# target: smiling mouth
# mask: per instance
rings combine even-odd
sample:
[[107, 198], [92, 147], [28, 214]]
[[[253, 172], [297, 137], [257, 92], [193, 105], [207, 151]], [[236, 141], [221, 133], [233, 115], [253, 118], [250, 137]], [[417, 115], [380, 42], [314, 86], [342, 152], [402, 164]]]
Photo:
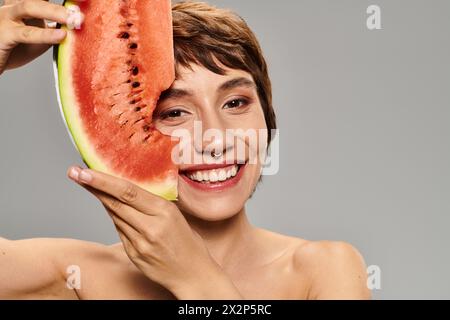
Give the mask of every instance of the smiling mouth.
[[242, 176], [244, 168], [246, 167], [246, 164], [232, 164], [232, 165], [220, 167], [221, 168], [191, 170], [180, 172], [181, 177], [190, 185], [197, 188], [201, 189], [205, 191], [210, 190], [222, 190], [226, 188], [231, 187], [238, 183], [238, 182]]
[[207, 183], [213, 183], [226, 181], [235, 177], [239, 171], [241, 166], [242, 165], [231, 165], [227, 167], [209, 170], [202, 170], [187, 172], [184, 173], [189, 179], [196, 182]]

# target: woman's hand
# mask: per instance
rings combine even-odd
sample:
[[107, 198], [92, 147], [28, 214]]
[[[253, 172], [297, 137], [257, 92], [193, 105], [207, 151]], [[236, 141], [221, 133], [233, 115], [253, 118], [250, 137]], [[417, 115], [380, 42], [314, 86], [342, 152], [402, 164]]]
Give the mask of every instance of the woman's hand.
[[44, 19], [62, 24], [66, 24], [69, 14], [66, 8], [61, 5], [54, 4], [41, 0], [5, 0], [4, 6], [0, 6], [0, 75], [7, 69], [19, 67], [31, 61], [43, 53], [53, 44], [59, 43], [65, 38], [66, 34], [65, 30], [50, 28], [46, 25]]
[[[127, 181], [92, 170], [74, 167], [69, 170], [69, 177], [83, 186], [100, 200], [110, 215], [116, 227], [127, 254], [131, 260], [148, 278], [169, 290], [180, 299], [207, 298], [208, 294], [221, 292], [216, 297], [239, 298], [240, 296], [230, 280], [225, 275], [211, 256], [202, 238], [189, 225], [184, 217], [175, 204], [152, 194]], [[213, 282], [218, 287], [210, 288]]]

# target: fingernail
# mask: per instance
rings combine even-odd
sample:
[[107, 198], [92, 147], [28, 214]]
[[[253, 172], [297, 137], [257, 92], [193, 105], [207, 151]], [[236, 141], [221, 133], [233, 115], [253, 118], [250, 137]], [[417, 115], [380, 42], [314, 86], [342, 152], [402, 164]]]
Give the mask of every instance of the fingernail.
[[70, 29], [80, 29], [84, 19], [84, 15], [81, 12], [79, 7], [75, 5], [72, 5], [67, 8], [67, 12], [68, 16], [66, 26]]
[[57, 22], [52, 21], [48, 21], [46, 24], [48, 28], [56, 28], [57, 26]]
[[79, 180], [84, 183], [89, 183], [92, 179], [92, 175], [88, 172], [86, 170], [82, 170], [79, 175]]
[[69, 177], [74, 180], [78, 180], [79, 176], [79, 173], [77, 169], [75, 168], [71, 168], [71, 169], [69, 173]]

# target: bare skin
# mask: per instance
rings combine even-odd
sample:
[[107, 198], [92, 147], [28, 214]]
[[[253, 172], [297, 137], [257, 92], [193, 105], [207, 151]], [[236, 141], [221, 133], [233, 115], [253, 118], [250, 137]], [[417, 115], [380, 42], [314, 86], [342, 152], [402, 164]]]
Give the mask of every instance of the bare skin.
[[[54, 239], [36, 239], [13, 241], [2, 239], [0, 243], [1, 251], [0, 272], [0, 299], [177, 299], [170, 291], [150, 280], [132, 263], [125, 253], [121, 244], [108, 246], [76, 240]], [[370, 293], [365, 285], [366, 273], [362, 259], [358, 252], [348, 244], [340, 242], [312, 242], [300, 239], [287, 237], [264, 230], [253, 228], [254, 233], [261, 243], [271, 247], [259, 251], [255, 257], [242, 257], [240, 268], [236, 265], [226, 271], [238, 289], [246, 299], [370, 299]], [[71, 290], [66, 287], [67, 275], [66, 270], [69, 265], [78, 265], [81, 269], [81, 290]]]
[[[355, 248], [343, 242], [321, 241], [317, 242], [281, 235], [252, 226], [246, 217], [245, 206], [259, 179], [261, 164], [247, 164], [238, 183], [218, 192], [202, 190], [191, 185], [185, 174], [194, 168], [188, 165], [180, 166], [179, 185], [179, 201], [175, 204], [155, 196], [126, 181], [91, 170], [73, 167], [68, 170], [69, 178], [97, 198], [104, 206], [119, 234], [121, 243], [110, 246], [70, 239], [36, 239], [12, 241], [0, 237], [0, 299], [253, 299], [367, 299], [371, 297], [366, 285], [366, 271], [363, 259]], [[227, 75], [218, 75], [198, 65], [192, 65], [190, 69], [184, 69], [170, 89], [173, 94], [159, 102], [155, 115], [155, 125], [167, 135], [180, 128], [192, 130], [194, 121], [202, 121], [204, 128], [229, 128], [256, 129], [265, 128], [264, 116], [251, 75], [243, 71], [227, 69]], [[32, 44], [44, 47], [63, 40], [48, 30], [33, 29], [23, 33], [23, 18], [36, 18], [56, 20], [65, 24], [65, 11], [61, 6], [35, 0], [31, 1], [7, 1], [5, 6], [0, 7], [0, 29], [5, 30], [0, 38], [0, 72], [32, 60], [37, 55], [19, 51], [17, 47]], [[81, 273], [81, 287], [74, 289], [67, 288], [68, 266], [79, 266]], [[201, 154], [209, 153], [210, 141], [203, 141], [201, 147], [192, 149]], [[235, 150], [226, 148], [225, 154]], [[214, 140], [213, 145], [224, 142]]]

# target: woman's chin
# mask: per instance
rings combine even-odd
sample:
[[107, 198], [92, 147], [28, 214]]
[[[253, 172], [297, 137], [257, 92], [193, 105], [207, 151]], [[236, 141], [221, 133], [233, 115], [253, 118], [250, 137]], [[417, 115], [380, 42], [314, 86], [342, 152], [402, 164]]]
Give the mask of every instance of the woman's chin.
[[210, 195], [209, 197], [196, 198], [192, 197], [184, 197], [181, 191], [179, 199], [177, 204], [181, 211], [188, 214], [193, 217], [206, 221], [215, 222], [229, 219], [240, 212], [245, 205], [247, 198], [242, 197], [242, 193], [239, 197], [230, 195], [230, 196], [223, 194]]
[[196, 181], [195, 176], [192, 180], [192, 176], [180, 174], [179, 181], [179, 200], [177, 204], [182, 211], [194, 217], [207, 221], [217, 221], [229, 219], [240, 212], [244, 207], [246, 202], [250, 196], [253, 188], [248, 187], [256, 184], [258, 180], [258, 167], [247, 163], [239, 167], [235, 176], [223, 181], [207, 182], [209, 181]]
[[208, 212], [185, 212], [184, 214], [189, 216], [185, 216], [188, 221], [191, 220], [188, 218], [193, 218], [198, 221], [199, 220], [203, 221], [204, 222], [216, 222], [225, 221], [230, 219], [237, 215], [241, 210], [237, 210], [239, 211], [231, 212], [218, 211]]

